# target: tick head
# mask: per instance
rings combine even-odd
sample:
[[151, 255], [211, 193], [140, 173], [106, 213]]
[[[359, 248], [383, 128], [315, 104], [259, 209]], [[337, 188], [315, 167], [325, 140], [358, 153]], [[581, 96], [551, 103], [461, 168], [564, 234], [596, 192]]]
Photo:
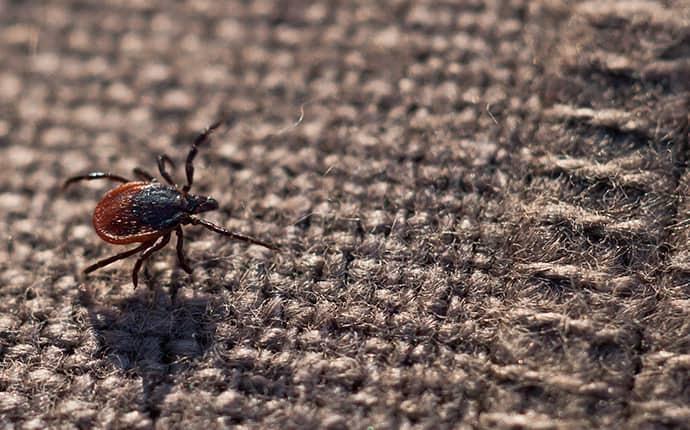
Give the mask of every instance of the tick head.
[[219, 207], [218, 202], [214, 199], [210, 197], [191, 194], [187, 196], [187, 211], [191, 214], [196, 214], [209, 211], [217, 210]]

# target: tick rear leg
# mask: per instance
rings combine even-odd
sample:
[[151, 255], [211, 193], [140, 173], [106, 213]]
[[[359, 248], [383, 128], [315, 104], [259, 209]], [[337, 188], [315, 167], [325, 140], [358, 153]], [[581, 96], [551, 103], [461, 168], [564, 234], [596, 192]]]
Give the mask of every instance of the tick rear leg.
[[166, 164], [170, 166], [172, 170], [175, 168], [175, 164], [173, 160], [166, 154], [162, 154], [158, 156], [157, 161], [158, 168], [161, 175], [169, 185], [176, 186], [174, 181], [168, 172], [166, 168]]
[[151, 174], [143, 169], [138, 167], [137, 167], [133, 169], [133, 174], [138, 178], [148, 182], [155, 182], [156, 178]]
[[199, 218], [195, 217], [190, 217], [190, 223], [194, 225], [200, 225], [210, 230], [225, 236], [231, 237], [231, 238], [242, 241], [255, 244], [277, 251], [280, 249], [275, 245], [265, 242], [259, 240], [252, 237], [241, 234], [242, 233], [233, 232], [204, 219]]
[[193, 163], [198, 151], [198, 146], [208, 141], [212, 132], [220, 126], [223, 122], [218, 121], [205, 129], [196, 137], [188, 154], [186, 161], [185, 168], [187, 183], [182, 190], [185, 194], [190, 190], [193, 184], [194, 168]]
[[166, 246], [170, 240], [170, 233], [165, 234], [160, 242], [151, 244], [149, 241], [148, 246], [142, 253], [137, 260], [134, 266], [132, 273], [132, 279], [135, 290], [138, 284], [138, 274], [142, 264], [154, 253]]
[[83, 274], [87, 274], [99, 269], [119, 260], [132, 256], [151, 246], [155, 241], [143, 242], [139, 247], [124, 252], [99, 261], [89, 266], [83, 270]]
[[178, 259], [180, 266], [186, 273], [191, 274], [192, 270], [187, 263], [183, 250], [184, 235], [182, 229], [179, 225], [174, 232], [176, 232], [177, 240], [176, 246]]
[[109, 173], [103, 172], [92, 172], [84, 175], [80, 175], [69, 178], [63, 183], [62, 188], [63, 190], [72, 184], [80, 181], [87, 180], [108, 179], [113, 181], [120, 182], [124, 183], [131, 182], [130, 180], [121, 176]]

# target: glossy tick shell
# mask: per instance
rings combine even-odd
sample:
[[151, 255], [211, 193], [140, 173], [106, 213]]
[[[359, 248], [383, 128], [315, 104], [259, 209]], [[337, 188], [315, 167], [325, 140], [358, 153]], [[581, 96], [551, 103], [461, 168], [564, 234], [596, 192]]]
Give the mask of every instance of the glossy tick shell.
[[174, 187], [155, 182], [128, 182], [108, 191], [95, 208], [92, 221], [96, 232], [104, 241], [114, 244], [124, 244], [150, 241], [174, 229], [187, 214], [188, 203], [183, 194]]

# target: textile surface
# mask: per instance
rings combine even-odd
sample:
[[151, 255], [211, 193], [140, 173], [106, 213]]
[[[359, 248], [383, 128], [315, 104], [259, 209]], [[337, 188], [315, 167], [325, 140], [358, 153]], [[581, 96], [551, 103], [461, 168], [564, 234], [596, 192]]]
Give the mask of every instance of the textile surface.
[[[683, 0], [644, 1], [488, 0], [291, 1], [153, 0], [27, 2], [0, 0], [0, 424], [5, 428], [297, 428], [354, 429], [441, 428], [683, 428], [690, 420], [690, 172], [688, 168], [688, 110], [690, 99], [690, 4]], [[177, 163], [172, 176], [184, 184], [184, 159], [196, 134], [217, 119], [226, 120], [196, 157], [195, 192], [217, 198], [221, 208], [205, 215], [221, 226], [281, 245], [281, 253], [224, 238], [198, 226], [185, 226], [185, 249], [194, 272], [189, 276], [177, 266], [174, 242], [152, 258], [137, 290], [130, 284], [134, 257], [84, 276], [81, 270], [97, 260], [131, 248], [99, 241], [91, 226], [92, 209], [113, 183], [94, 181], [59, 190], [66, 177], [99, 170], [130, 177], [136, 165], [158, 176], [155, 156], [166, 152]]]

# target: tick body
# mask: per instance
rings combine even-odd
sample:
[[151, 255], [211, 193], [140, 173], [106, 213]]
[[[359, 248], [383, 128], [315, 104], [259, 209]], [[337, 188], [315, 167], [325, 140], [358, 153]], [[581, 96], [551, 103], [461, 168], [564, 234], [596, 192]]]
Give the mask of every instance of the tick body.
[[93, 225], [97, 234], [106, 242], [114, 244], [126, 244], [138, 242], [146, 242], [169, 232], [184, 221], [186, 216], [195, 213], [188, 200], [191, 195], [185, 196], [174, 187], [154, 182], [128, 182], [109, 191], [96, 206], [93, 216]]
[[84, 269], [84, 273], [89, 273], [117, 261], [140, 253], [132, 272], [132, 279], [135, 289], [138, 283], [138, 273], [144, 261], [154, 253], [167, 245], [174, 230], [177, 237], [177, 254], [180, 267], [188, 273], [193, 272], [186, 262], [183, 250], [184, 237], [182, 227], [187, 224], [200, 225], [214, 232], [236, 239], [277, 250], [275, 246], [248, 236], [227, 230], [197, 216], [197, 214], [218, 209], [218, 203], [214, 198], [188, 193], [192, 186], [194, 173], [193, 162], [198, 150], [198, 146], [207, 141], [212, 131], [221, 124], [217, 123], [204, 130], [194, 141], [186, 160], [186, 170], [187, 184], [182, 187], [176, 185], [167, 170], [167, 166], [174, 167], [172, 160], [165, 154], [158, 157], [159, 172], [167, 184], [160, 183], [150, 174], [139, 168], [134, 169], [134, 174], [141, 180], [131, 181], [121, 176], [100, 172], [95, 172], [70, 178], [65, 182], [64, 188], [77, 181], [87, 180], [106, 179], [123, 183], [105, 194], [94, 210], [92, 221], [95, 230], [99, 237], [108, 243], [120, 245], [138, 243], [138, 247], [102, 260]]

